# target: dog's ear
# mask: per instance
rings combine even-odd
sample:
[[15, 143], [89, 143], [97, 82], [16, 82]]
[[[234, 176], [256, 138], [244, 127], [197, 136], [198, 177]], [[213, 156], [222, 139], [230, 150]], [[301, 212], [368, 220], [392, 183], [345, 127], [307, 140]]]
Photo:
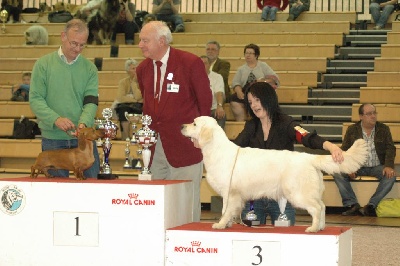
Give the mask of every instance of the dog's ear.
[[213, 134], [212, 128], [211, 128], [204, 126], [203, 127], [200, 132], [198, 140], [200, 148], [201, 147], [205, 146], [204, 145], [212, 140]]

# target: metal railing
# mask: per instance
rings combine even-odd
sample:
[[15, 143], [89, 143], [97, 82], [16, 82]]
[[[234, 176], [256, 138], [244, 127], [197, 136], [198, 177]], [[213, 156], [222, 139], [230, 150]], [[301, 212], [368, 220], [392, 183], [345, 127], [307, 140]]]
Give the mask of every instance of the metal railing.
[[[256, 4], [256, 0], [181, 0], [180, 13], [201, 13], [208, 12], [206, 13], [247, 12], [261, 13]], [[311, 0], [310, 11], [313, 12], [356, 12], [361, 15], [368, 15], [369, 0]], [[74, 4], [78, 4], [78, 5], [87, 3], [87, 0], [23, 0], [23, 7], [34, 7], [38, 8], [40, 3], [45, 2], [50, 6], [54, 5], [57, 2], [61, 2]], [[150, 11], [152, 10], [152, 0], [132, 0], [130, 1], [136, 4], [136, 9]], [[287, 9], [283, 12], [288, 12], [288, 7]]]

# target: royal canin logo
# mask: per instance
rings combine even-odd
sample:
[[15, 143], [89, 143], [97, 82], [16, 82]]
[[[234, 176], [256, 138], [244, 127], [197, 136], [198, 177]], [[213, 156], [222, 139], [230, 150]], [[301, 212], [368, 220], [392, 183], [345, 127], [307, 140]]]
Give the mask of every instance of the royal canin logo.
[[127, 198], [115, 198], [110, 201], [112, 201], [111, 204], [114, 205], [154, 205], [156, 204], [155, 200], [143, 199], [139, 199], [139, 194], [133, 193], [129, 193]]
[[174, 252], [181, 253], [204, 253], [208, 254], [213, 253], [218, 253], [218, 248], [212, 247], [201, 247], [201, 244], [203, 244], [199, 241], [191, 241], [190, 246], [175, 246], [174, 248]]

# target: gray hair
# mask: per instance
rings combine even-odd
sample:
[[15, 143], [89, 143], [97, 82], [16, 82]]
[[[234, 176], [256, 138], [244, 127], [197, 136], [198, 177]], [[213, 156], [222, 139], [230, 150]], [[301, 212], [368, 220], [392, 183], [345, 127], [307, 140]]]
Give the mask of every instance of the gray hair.
[[218, 42], [214, 40], [211, 40], [207, 42], [206, 45], [206, 49], [207, 47], [207, 45], [212, 44], [216, 45], [218, 49], [219, 50], [220, 50], [220, 46], [219, 42]]
[[156, 32], [158, 39], [162, 38], [160, 37], [165, 37], [166, 43], [167, 44], [169, 45], [173, 40], [172, 34], [170, 30], [170, 29], [165, 22], [161, 21], [152, 21], [148, 23], [147, 22], [146, 27], [147, 25], [153, 28]]
[[69, 21], [65, 24], [64, 31], [66, 34], [68, 31], [73, 29], [75, 32], [80, 33], [84, 33], [84, 32], [88, 34], [89, 32], [87, 25], [83, 20], [79, 19], [73, 19]]
[[139, 64], [138, 63], [135, 59], [132, 59], [130, 58], [126, 60], [125, 63], [125, 70], [128, 71], [130, 66], [130, 65], [134, 65], [135, 67]]

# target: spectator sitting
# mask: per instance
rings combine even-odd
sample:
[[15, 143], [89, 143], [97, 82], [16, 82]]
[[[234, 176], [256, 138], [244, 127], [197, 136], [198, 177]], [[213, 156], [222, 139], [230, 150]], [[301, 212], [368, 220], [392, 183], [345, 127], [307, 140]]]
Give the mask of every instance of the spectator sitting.
[[235, 93], [231, 95], [230, 104], [232, 111], [236, 121], [246, 121], [247, 115], [245, 108], [245, 103], [243, 87], [247, 84], [257, 80], [261, 80], [265, 81], [269, 83], [276, 89], [279, 85], [279, 79], [276, 73], [272, 69], [269, 65], [264, 62], [258, 61], [258, 57], [260, 56], [260, 49], [258, 45], [252, 44], [247, 44], [244, 49], [244, 53], [246, 64], [239, 67], [233, 79], [232, 83], [232, 87]]
[[[275, 21], [276, 19], [276, 14], [278, 10], [282, 11], [285, 10], [288, 5], [288, 0], [257, 0], [257, 4], [258, 8], [262, 10], [261, 19], [263, 21]], [[282, 8], [281, 6], [282, 3]]]
[[20, 16], [21, 10], [18, 6], [18, 1], [8, 0], [2, 0], [1, 5], [1, 11], [5, 9], [8, 13], [7, 23], [18, 23], [20, 20]]
[[86, 21], [90, 16], [95, 15], [96, 11], [100, 8], [101, 2], [104, 0], [90, 0], [86, 5], [79, 10], [77, 12], [75, 15], [76, 18], [79, 18]]
[[289, 0], [289, 16], [287, 20], [288, 21], [292, 21], [296, 20], [301, 13], [305, 11], [308, 11], [310, 7], [310, 0]]
[[217, 41], [209, 41], [206, 45], [206, 54], [210, 64], [210, 70], [219, 74], [223, 77], [225, 92], [225, 99], [229, 99], [231, 95], [231, 91], [229, 85], [228, 86], [228, 81], [230, 69], [230, 64], [228, 61], [220, 59], [219, 57], [220, 45]]
[[184, 32], [185, 30], [183, 21], [182, 16], [178, 14], [181, 1], [182, 0], [153, 0], [153, 8], [152, 13], [156, 15], [157, 19], [157, 20], [166, 22], [167, 23], [171, 23], [173, 24], [174, 32]]
[[369, 7], [370, 12], [375, 24], [374, 30], [378, 30], [384, 28], [391, 13], [392, 14], [393, 12], [395, 7], [394, 5], [398, 3], [398, 0], [372, 0]]
[[136, 74], [136, 68], [138, 65], [137, 61], [133, 59], [128, 59], [125, 63], [125, 69], [129, 77], [124, 78], [119, 81], [119, 84], [116, 102], [117, 103], [115, 109], [119, 119], [121, 127], [121, 139], [124, 140], [129, 137], [130, 131], [129, 123], [125, 116], [125, 112], [132, 114], [141, 114], [142, 112], [143, 101], [141, 92], [138, 85]]
[[22, 83], [20, 84], [13, 85], [11, 89], [12, 91], [12, 96], [11, 101], [29, 101], [29, 92], [30, 86], [31, 74], [30, 72], [26, 72], [22, 74]]
[[224, 93], [224, 84], [222, 76], [219, 74], [210, 70], [210, 64], [207, 56], [203, 55], [201, 58], [205, 66], [206, 73], [207, 73], [210, 81], [210, 85], [213, 95], [213, 100], [211, 110], [211, 116], [215, 118], [220, 126], [224, 129], [226, 120], [225, 112], [223, 106], [225, 96]]
[[[358, 109], [360, 121], [348, 127], [343, 140], [341, 148], [345, 151], [359, 138], [363, 138], [368, 143], [369, 156], [363, 167], [362, 167], [355, 173], [348, 175], [335, 174], [334, 177], [335, 182], [338, 187], [342, 200], [343, 206], [349, 208], [341, 215], [355, 215], [362, 214], [366, 216], [376, 216], [376, 208], [379, 203], [391, 190], [396, 180], [396, 174], [394, 170], [394, 161], [396, 154], [396, 150], [389, 127], [386, 125], [377, 121], [377, 114], [375, 106], [371, 104], [362, 104]], [[373, 176], [379, 179], [379, 184], [374, 194], [370, 199], [367, 205], [362, 210], [350, 183], [350, 180], [362, 175]]]
[[120, 2], [121, 7], [119, 12], [117, 21], [114, 29], [113, 34], [111, 39], [114, 44], [116, 40], [116, 34], [121, 32], [125, 34], [125, 44], [132, 45], [133, 45], [134, 41], [134, 33], [139, 31], [138, 27], [135, 22], [134, 20], [135, 8], [136, 10], [135, 4], [131, 3], [130, 0], [122, 0], [122, 2]]

